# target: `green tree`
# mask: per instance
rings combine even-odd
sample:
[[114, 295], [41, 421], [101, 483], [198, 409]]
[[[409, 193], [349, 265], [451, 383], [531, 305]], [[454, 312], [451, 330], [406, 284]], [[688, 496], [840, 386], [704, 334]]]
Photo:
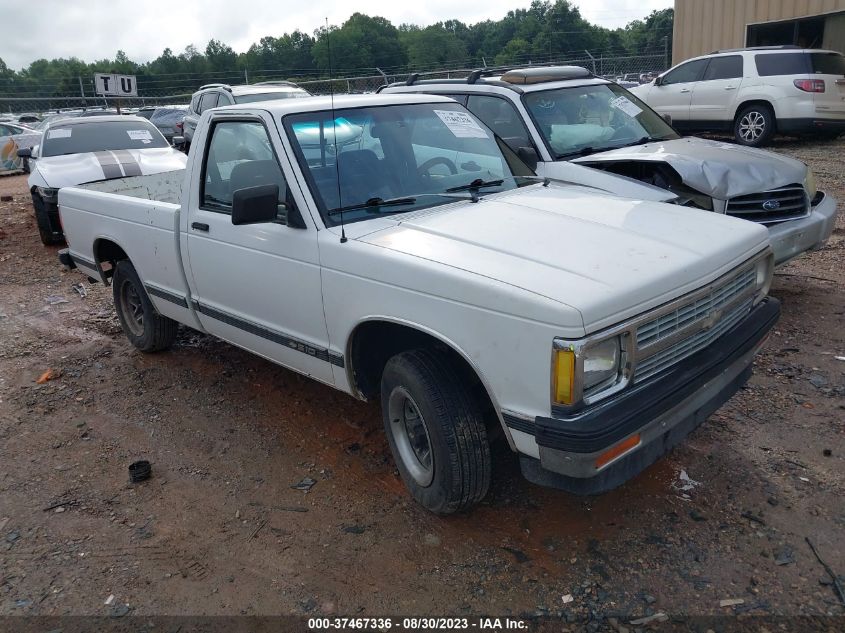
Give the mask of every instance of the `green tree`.
[[329, 44], [331, 49], [331, 67], [336, 70], [371, 69], [376, 67], [387, 68], [404, 67], [407, 62], [407, 54], [399, 39], [399, 32], [387, 19], [380, 17], [372, 17], [356, 12], [340, 28], [330, 27], [328, 34], [325, 28], [319, 30], [312, 51], [316, 67], [321, 70], [328, 70], [330, 66], [329, 53]]

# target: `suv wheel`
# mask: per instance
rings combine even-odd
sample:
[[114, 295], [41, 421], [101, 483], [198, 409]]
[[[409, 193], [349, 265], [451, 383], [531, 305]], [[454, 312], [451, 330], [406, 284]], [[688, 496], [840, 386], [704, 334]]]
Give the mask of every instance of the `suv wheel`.
[[748, 146], [759, 147], [768, 143], [775, 131], [775, 119], [774, 114], [770, 107], [761, 104], [748, 106], [740, 111], [736, 118], [734, 125], [734, 136], [737, 143]]

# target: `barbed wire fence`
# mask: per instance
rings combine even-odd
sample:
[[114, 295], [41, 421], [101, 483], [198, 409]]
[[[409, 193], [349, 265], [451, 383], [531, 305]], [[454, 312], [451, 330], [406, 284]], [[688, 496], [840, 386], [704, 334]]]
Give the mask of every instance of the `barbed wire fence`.
[[[76, 77], [76, 86], [70, 87], [74, 82], [64, 78], [61, 85], [29, 87], [27, 91], [12, 92], [5, 90], [0, 97], [0, 114], [47, 113], [70, 109], [114, 108], [119, 104], [123, 109], [188, 103], [194, 91], [207, 84], [221, 83], [230, 85], [290, 80], [315, 95], [372, 93], [386, 83], [406, 81], [415, 73], [419, 79], [463, 79], [479, 67], [458, 66], [454, 67], [423, 69], [413, 73], [406, 69], [371, 69], [369, 73], [340, 73], [347, 76], [317, 78], [299, 73], [272, 69], [246, 70], [206, 73], [175, 73], [171, 75], [138, 76], [138, 96], [118, 98], [96, 95], [93, 77]], [[606, 55], [583, 51], [581, 56], [560, 57], [538, 63], [525, 56], [503, 67], [535, 67], [553, 65], [567, 65], [582, 66], [599, 76], [618, 78], [630, 75], [657, 74], [667, 68], [666, 56], [663, 52], [643, 55]], [[185, 90], [192, 85], [194, 90]]]

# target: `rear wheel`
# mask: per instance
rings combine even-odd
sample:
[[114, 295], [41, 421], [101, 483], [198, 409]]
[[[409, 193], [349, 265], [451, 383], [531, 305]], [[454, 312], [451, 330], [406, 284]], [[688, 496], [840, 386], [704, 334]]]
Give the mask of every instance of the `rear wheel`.
[[51, 219], [48, 209], [48, 205], [38, 193], [32, 193], [32, 198], [36, 222], [41, 240], [44, 245], [54, 245], [64, 242], [64, 238], [60, 228], [54, 228], [54, 223]]
[[489, 487], [491, 468], [490, 447], [480, 409], [467, 386], [445, 354], [429, 350], [415, 350], [397, 354], [387, 362], [382, 376], [381, 389], [383, 419], [388, 440], [399, 471], [412, 496], [427, 509], [438, 514], [450, 514], [469, 507], [483, 499]]
[[776, 125], [774, 113], [770, 107], [762, 104], [753, 104], [742, 109], [737, 116], [734, 125], [734, 137], [737, 143], [748, 146], [757, 147], [765, 145], [774, 134]]
[[177, 322], [158, 313], [152, 304], [132, 264], [125, 260], [117, 263], [112, 281], [114, 301], [121, 325], [129, 341], [141, 351], [150, 352], [168, 349], [173, 343], [176, 337], [178, 326]]

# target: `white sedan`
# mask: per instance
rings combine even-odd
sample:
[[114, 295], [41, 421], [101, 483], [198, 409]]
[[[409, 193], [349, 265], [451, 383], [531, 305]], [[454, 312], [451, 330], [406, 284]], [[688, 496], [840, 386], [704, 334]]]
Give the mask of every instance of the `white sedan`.
[[184, 169], [187, 156], [171, 147], [156, 127], [143, 118], [131, 116], [97, 116], [63, 119], [50, 125], [44, 130], [40, 144], [32, 149], [20, 149], [17, 156], [31, 160], [31, 173], [28, 180], [41, 240], [46, 245], [61, 243], [64, 239], [58, 211], [58, 190], [63, 187], [118, 178], [153, 174]]

